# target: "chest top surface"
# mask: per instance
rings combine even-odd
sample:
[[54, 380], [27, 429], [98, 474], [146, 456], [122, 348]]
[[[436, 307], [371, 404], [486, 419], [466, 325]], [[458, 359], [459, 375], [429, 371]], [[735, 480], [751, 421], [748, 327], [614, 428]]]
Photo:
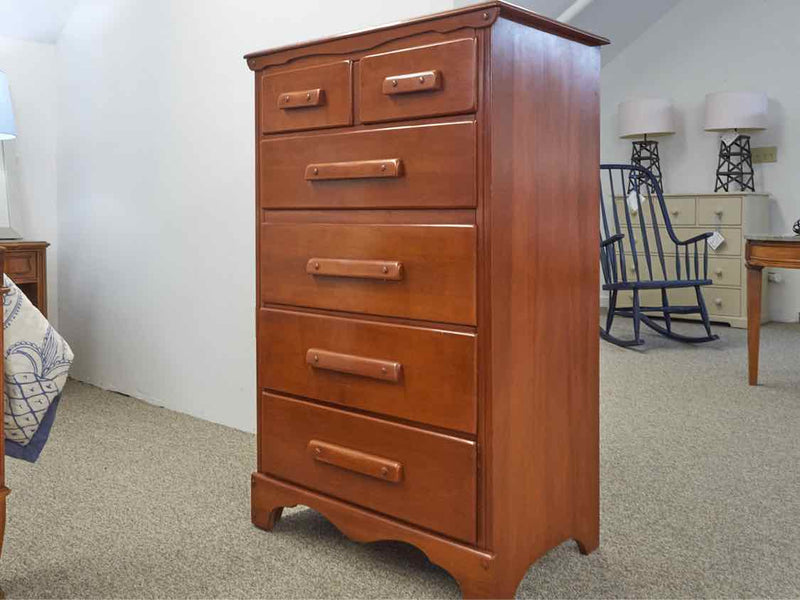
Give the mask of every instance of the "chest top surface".
[[337, 54], [369, 49], [402, 36], [434, 31], [445, 32], [465, 27], [480, 28], [490, 27], [501, 17], [568, 39], [590, 46], [600, 46], [608, 44], [609, 40], [538, 14], [518, 6], [498, 0], [494, 0], [448, 11], [375, 27], [253, 52], [245, 55], [248, 66], [255, 71], [289, 62], [296, 58], [317, 54]]

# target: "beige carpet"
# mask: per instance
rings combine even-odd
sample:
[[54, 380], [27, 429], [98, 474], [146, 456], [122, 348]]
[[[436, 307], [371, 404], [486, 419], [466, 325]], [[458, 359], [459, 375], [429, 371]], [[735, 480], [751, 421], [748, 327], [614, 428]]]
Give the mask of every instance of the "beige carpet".
[[[81, 384], [69, 384], [48, 446], [36, 466], [9, 459], [9, 518], [5, 552], [0, 564], [0, 586], [9, 598], [191, 598], [456, 597], [459, 589], [445, 572], [429, 564], [421, 553], [398, 542], [363, 545], [349, 542], [319, 515], [304, 509], [291, 510], [271, 535], [249, 525], [248, 480], [255, 458], [254, 437]], [[745, 332], [719, 326], [720, 342], [695, 348], [648, 335], [645, 351], [624, 350], [602, 343], [602, 535], [600, 551], [583, 558], [572, 542], [560, 546], [532, 567], [518, 590], [519, 597], [800, 597], [800, 326], [769, 326], [763, 330], [761, 387], [746, 386]]]

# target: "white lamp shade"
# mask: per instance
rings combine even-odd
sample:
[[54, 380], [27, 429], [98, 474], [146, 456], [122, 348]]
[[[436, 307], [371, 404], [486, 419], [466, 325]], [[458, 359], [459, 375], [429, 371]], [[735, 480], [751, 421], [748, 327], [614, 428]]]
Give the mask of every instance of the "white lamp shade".
[[6, 74], [0, 71], [0, 141], [16, 138], [16, 131], [8, 81]]
[[670, 100], [655, 98], [641, 98], [626, 100], [618, 105], [618, 122], [619, 136], [623, 138], [638, 137], [644, 135], [649, 135], [653, 136], [670, 134], [675, 132], [675, 126], [673, 109]]
[[766, 94], [758, 92], [719, 92], [706, 95], [705, 107], [705, 130], [709, 131], [748, 130], [759, 130], [766, 129], [767, 123], [768, 102]]

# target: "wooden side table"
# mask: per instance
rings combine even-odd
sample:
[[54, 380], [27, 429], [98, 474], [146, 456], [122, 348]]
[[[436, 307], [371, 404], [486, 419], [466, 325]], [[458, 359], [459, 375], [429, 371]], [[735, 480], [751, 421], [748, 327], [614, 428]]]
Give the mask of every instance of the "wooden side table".
[[5, 256], [5, 272], [40, 311], [46, 317], [47, 315], [46, 250], [50, 243], [42, 241], [0, 241], [0, 246], [6, 249]]
[[745, 256], [747, 271], [748, 314], [748, 351], [749, 385], [757, 385], [758, 378], [760, 330], [761, 323], [762, 271], [764, 267], [771, 268], [789, 268], [800, 269], [800, 236], [747, 236]]

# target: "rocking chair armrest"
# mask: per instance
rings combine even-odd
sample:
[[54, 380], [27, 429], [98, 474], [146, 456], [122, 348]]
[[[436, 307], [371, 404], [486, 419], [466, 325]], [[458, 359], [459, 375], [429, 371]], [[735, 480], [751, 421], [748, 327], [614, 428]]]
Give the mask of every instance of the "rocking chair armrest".
[[604, 240], [601, 240], [600, 247], [605, 247], [612, 244], [620, 241], [624, 239], [624, 234], [616, 234]]
[[675, 242], [679, 245], [689, 245], [702, 240], [707, 239], [713, 236], [713, 232], [706, 232], [686, 240]]

